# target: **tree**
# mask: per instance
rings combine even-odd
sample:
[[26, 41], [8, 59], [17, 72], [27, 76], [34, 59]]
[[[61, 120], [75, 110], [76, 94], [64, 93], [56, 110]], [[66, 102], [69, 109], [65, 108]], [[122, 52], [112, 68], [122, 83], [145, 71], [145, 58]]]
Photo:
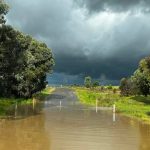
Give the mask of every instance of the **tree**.
[[149, 93], [150, 95], [150, 57], [147, 57], [145, 58], [140, 61], [138, 69], [136, 70], [133, 76], [133, 78], [141, 94], [145, 95], [146, 97]]
[[4, 27], [0, 28], [0, 62], [0, 94], [3, 95], [11, 95], [11, 86], [14, 82], [14, 78], [15, 70], [17, 70], [19, 66], [17, 62], [17, 58], [19, 58], [20, 52], [21, 52], [18, 43], [16, 39], [17, 34], [15, 32], [12, 27], [8, 26], [2, 26]]
[[132, 78], [122, 78], [120, 84], [121, 95], [125, 96], [134, 95], [138, 93], [137, 87], [136, 87], [135, 83]]
[[98, 87], [100, 85], [99, 81], [94, 81], [92, 86], [94, 87]]
[[112, 90], [113, 88], [111, 84], [107, 87], [108, 90]]
[[101, 85], [100, 89], [101, 91], [105, 91], [106, 90], [104, 85]]
[[115, 88], [113, 88], [113, 93], [116, 94], [117, 93], [117, 89]]
[[134, 75], [127, 79], [128, 78], [124, 78], [121, 80], [120, 91], [121, 89], [121, 94], [124, 95], [132, 95], [139, 94], [137, 95], [141, 94], [145, 96], [149, 95], [150, 93], [150, 56], [145, 58], [140, 61], [138, 69], [134, 72]]
[[120, 87], [119, 87], [121, 91], [121, 95], [125, 95], [123, 96], [128, 95], [129, 88], [128, 85], [128, 79], [126, 78], [122, 78], [120, 82]]
[[90, 76], [86, 76], [88, 77], [85, 77], [84, 83], [87, 88], [90, 88], [91, 86], [92, 80]]
[[6, 22], [4, 18], [4, 15], [6, 15], [9, 9], [9, 6], [2, 0], [0, 0], [0, 24], [4, 24]]
[[[51, 73], [52, 72], [52, 68], [54, 64], [54, 61], [51, 49], [49, 49], [46, 45], [46, 44], [40, 42], [27, 35], [15, 30], [10, 26], [4, 24], [0, 29], [0, 96], [8, 96], [23, 97], [27, 98], [32, 96], [36, 92], [40, 91], [46, 87], [46, 77], [47, 73]], [[0, 9], [5, 7], [1, 7], [3, 5], [1, 5], [0, 4]], [[3, 14], [7, 13], [3, 10]]]
[[5, 96], [5, 95], [9, 96], [13, 95], [19, 97], [31, 97], [34, 93], [43, 89], [46, 85], [46, 73], [51, 72], [54, 64], [53, 56], [51, 50], [47, 48], [47, 46], [43, 43], [41, 43], [29, 36], [27, 36], [18, 31], [15, 31], [12, 27], [8, 26], [3, 26], [1, 30], [0, 45], [0, 91], [1, 95]]

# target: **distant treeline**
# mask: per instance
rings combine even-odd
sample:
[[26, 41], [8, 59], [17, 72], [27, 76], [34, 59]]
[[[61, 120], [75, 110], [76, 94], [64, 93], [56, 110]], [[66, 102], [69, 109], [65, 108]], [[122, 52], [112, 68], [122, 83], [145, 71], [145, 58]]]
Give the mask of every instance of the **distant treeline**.
[[[143, 95], [145, 96], [150, 95], [150, 56], [145, 58], [140, 61], [138, 69], [137, 69], [131, 77], [126, 78], [122, 78], [120, 82], [120, 87], [121, 95], [125, 96], [136, 95]], [[100, 86], [100, 83], [101, 82], [97, 81], [92, 82], [92, 78], [90, 76], [86, 76], [84, 82], [85, 87], [89, 88], [94, 87]], [[112, 86], [110, 85], [106, 87], [108, 88], [106, 89], [112, 89]]]
[[39, 42], [28, 35], [26, 35], [16, 30], [12, 27], [8, 25], [5, 24], [6, 21], [4, 16], [6, 15], [9, 9], [8, 5], [2, 0], [0, 0], [0, 96], [7, 97], [23, 97], [27, 98], [32, 96], [36, 92], [40, 91], [46, 87], [46, 74], [51, 72], [54, 64], [54, 61], [51, 49], [48, 48], [46, 44]]

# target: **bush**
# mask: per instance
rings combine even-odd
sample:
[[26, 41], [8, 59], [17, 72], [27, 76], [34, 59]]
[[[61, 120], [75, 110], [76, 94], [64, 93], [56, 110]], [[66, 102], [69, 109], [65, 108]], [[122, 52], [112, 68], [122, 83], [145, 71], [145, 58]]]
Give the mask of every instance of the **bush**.
[[105, 90], [105, 86], [102, 85], [100, 88], [101, 91], [104, 91]]
[[113, 86], [112, 88], [112, 85], [110, 85], [106, 88], [109, 90], [112, 90]]
[[90, 88], [91, 86], [92, 80], [90, 76], [86, 76], [88, 77], [85, 77], [84, 83], [85, 87]]
[[114, 95], [115, 94], [117, 93], [117, 89], [115, 87], [113, 90]]
[[92, 86], [94, 87], [98, 87], [100, 85], [99, 82], [100, 81], [94, 81]]

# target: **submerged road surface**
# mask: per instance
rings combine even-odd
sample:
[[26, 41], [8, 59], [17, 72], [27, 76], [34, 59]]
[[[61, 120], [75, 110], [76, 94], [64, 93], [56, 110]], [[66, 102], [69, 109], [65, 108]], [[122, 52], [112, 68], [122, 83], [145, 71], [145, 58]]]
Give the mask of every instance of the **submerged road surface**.
[[63, 89], [61, 88], [56, 90], [53, 94], [48, 97], [45, 102], [32, 105], [18, 106], [17, 110], [11, 111], [17, 116], [23, 116], [17, 119], [3, 120], [0, 121], [0, 150], [64, 150], [150, 150], [150, 126], [142, 124], [134, 120], [118, 115], [114, 116], [111, 111], [100, 111], [99, 110], [97, 114], [94, 109], [80, 104], [74, 92], [68, 89]]

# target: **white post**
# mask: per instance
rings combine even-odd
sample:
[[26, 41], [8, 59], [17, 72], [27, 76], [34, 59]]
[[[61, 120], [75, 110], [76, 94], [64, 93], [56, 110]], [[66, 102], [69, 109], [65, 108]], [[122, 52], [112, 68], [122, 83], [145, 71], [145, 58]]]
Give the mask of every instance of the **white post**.
[[113, 113], [113, 122], [117, 121], [116, 120], [116, 115], [117, 114]]
[[61, 112], [62, 103], [60, 100], [60, 108], [59, 106], [60, 110]]
[[113, 113], [117, 112], [116, 111], [116, 107], [114, 103], [113, 108]]
[[96, 98], [96, 114], [98, 111], [98, 100]]
[[34, 97], [32, 101], [33, 103], [33, 111], [35, 108], [35, 102], [36, 102]]
[[116, 113], [115, 115], [116, 111], [116, 105], [114, 103], [113, 108], [113, 122], [117, 121], [116, 120]]

